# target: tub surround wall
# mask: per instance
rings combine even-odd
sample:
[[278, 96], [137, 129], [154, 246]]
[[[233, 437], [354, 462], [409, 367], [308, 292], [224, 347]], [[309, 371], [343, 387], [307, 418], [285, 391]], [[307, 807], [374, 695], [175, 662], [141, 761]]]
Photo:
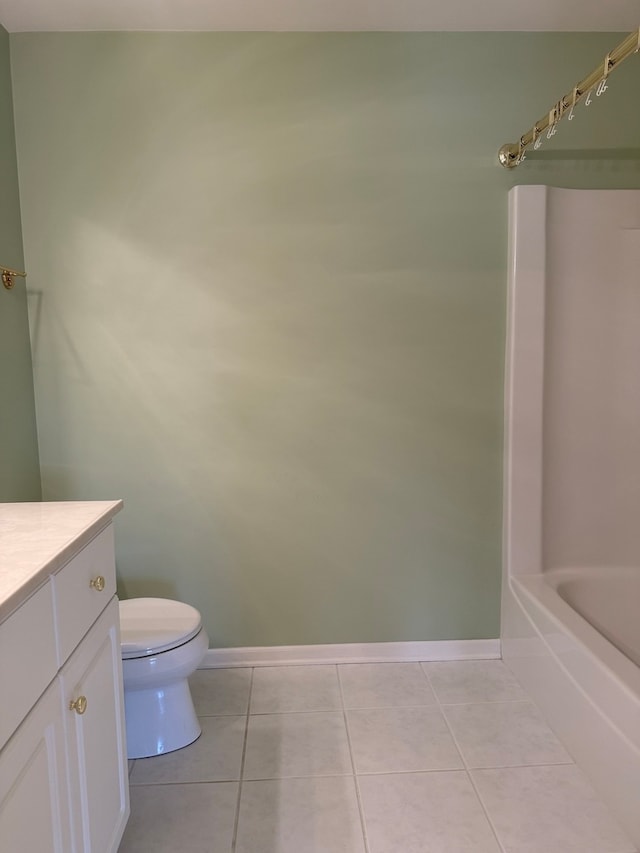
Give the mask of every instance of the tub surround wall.
[[637, 282], [640, 265], [640, 194], [636, 192], [563, 193], [550, 190], [547, 227], [548, 277], [546, 291], [543, 483], [543, 569], [570, 567], [640, 567], [640, 525], [637, 518], [640, 505], [640, 397], [638, 379], [640, 356], [640, 289]]
[[40, 321], [33, 334], [44, 495], [48, 499], [84, 499], [123, 494], [128, 510], [118, 529], [118, 566], [124, 594], [170, 596], [198, 606], [214, 647], [482, 639], [498, 635], [501, 501], [501, 426], [507, 188], [514, 182], [562, 181], [572, 185], [640, 186], [640, 161], [625, 159], [640, 133], [640, 115], [628, 108], [636, 96], [637, 64], [625, 63], [604, 97], [565, 126], [544, 158], [510, 174], [496, 166], [497, 147], [517, 134], [620, 40], [620, 34], [255, 34], [13, 34], [12, 55], [24, 231], [30, 286], [42, 293]]
[[640, 670], [640, 621], [638, 612], [640, 605], [640, 571], [636, 568], [607, 568], [603, 569], [573, 569], [544, 574], [548, 580], [554, 576], [555, 586], [560, 596], [615, 646]]
[[[41, 496], [32, 368], [27, 309], [27, 297], [25, 281], [18, 278], [12, 291], [8, 291], [0, 284], [0, 501], [28, 501], [39, 500]], [[24, 269], [12, 96], [10, 64], [10, 41], [7, 31], [0, 25], [0, 262], [14, 269]]]

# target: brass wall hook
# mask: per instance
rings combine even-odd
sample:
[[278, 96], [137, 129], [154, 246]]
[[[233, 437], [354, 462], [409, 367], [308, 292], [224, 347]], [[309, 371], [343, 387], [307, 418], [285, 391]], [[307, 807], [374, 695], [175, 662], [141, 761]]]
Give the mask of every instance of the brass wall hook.
[[9, 290], [13, 288], [15, 283], [14, 278], [17, 276], [26, 278], [26, 272], [19, 271], [0, 265], [2, 281], [5, 288]]

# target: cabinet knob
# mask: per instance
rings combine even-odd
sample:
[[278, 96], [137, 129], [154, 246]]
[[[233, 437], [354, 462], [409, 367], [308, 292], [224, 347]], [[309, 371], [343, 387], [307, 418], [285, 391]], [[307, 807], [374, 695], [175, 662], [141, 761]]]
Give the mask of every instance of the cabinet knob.
[[84, 714], [87, 708], [87, 700], [84, 695], [80, 695], [76, 700], [71, 700], [69, 704], [69, 710], [75, 710], [77, 714], [82, 715]]
[[105, 580], [103, 576], [99, 575], [95, 578], [90, 580], [90, 587], [94, 589], [99, 592], [104, 590], [105, 586]]

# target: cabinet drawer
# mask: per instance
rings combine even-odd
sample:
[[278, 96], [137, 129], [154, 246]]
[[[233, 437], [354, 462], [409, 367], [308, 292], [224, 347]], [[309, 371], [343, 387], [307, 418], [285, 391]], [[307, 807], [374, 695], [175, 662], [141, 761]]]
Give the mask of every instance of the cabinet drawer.
[[79, 553], [56, 574], [52, 576], [54, 596], [57, 639], [58, 664], [62, 666], [74, 649], [109, 602], [116, 590], [113, 527], [109, 525]]
[[31, 596], [24, 604], [0, 625], [0, 691], [3, 697], [2, 708], [0, 715], [0, 749], [30, 710], [57, 673], [58, 667], [56, 662], [53, 605], [51, 585], [49, 580]]

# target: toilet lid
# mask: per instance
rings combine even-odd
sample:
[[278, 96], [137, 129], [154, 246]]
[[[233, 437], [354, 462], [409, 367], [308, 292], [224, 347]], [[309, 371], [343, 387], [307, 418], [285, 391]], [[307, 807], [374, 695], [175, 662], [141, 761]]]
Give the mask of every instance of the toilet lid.
[[185, 643], [195, 636], [201, 629], [201, 615], [195, 608], [185, 603], [159, 598], [135, 598], [119, 602], [121, 645], [122, 659], [147, 656], [169, 650]]

